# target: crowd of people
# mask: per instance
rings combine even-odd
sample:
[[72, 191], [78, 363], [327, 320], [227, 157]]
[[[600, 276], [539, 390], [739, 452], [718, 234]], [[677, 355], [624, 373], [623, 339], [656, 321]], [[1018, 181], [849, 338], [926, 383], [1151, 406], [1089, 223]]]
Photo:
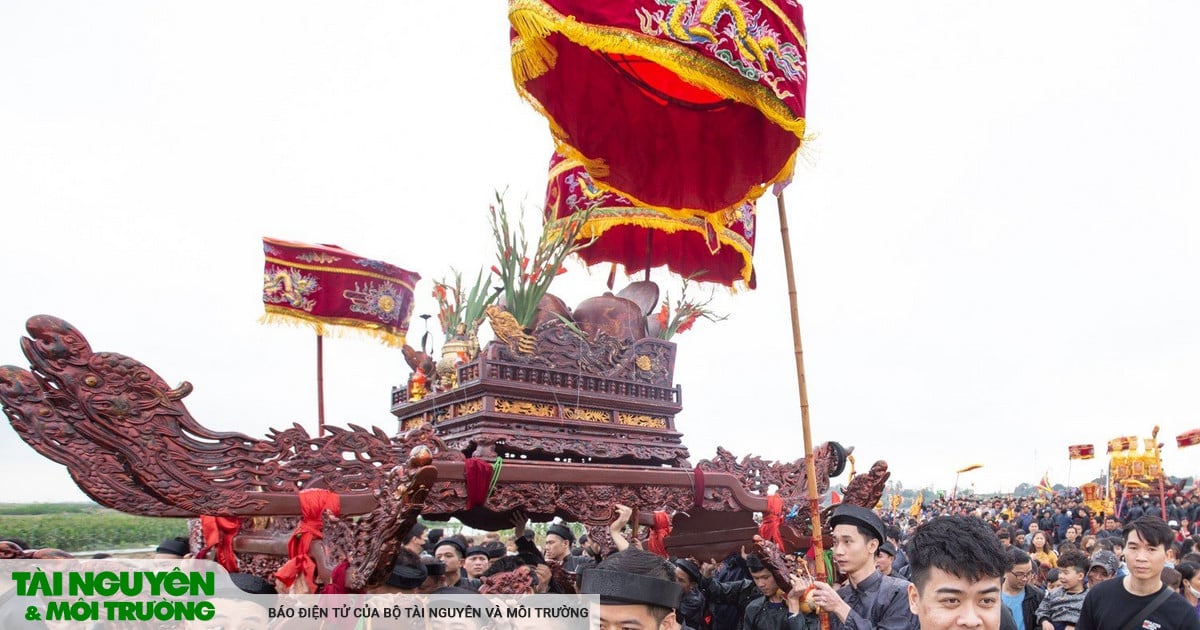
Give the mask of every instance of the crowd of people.
[[[810, 570], [795, 572], [780, 584], [778, 566], [769, 566], [751, 545], [721, 559], [669, 557], [649, 536], [630, 536], [631, 508], [619, 505], [603, 546], [565, 523], [552, 523], [539, 539], [518, 514], [511, 533], [452, 534], [418, 523], [400, 538], [396, 559], [384, 581], [367, 592], [371, 596], [450, 594], [600, 594], [600, 630], [817, 630], [825, 617], [832, 630], [948, 630], [955, 627], [995, 630], [1145, 630], [1200, 629], [1200, 538], [1191, 526], [1198, 505], [1188, 497], [1172, 498], [1166, 521], [1138, 499], [1119, 514], [1092, 514], [1077, 496], [1067, 494], [1046, 501], [1017, 497], [938, 499], [909, 512], [874, 510], [851, 505], [837, 506], [829, 520], [831, 583], [812, 579], [817, 559], [798, 557]], [[261, 594], [283, 592], [280, 584], [245, 574], [234, 574], [234, 583], [244, 591]], [[70, 557], [59, 550], [24, 551], [20, 540], [0, 540], [0, 554], [9, 557]], [[164, 540], [155, 557], [182, 558], [194, 554], [186, 538]]]

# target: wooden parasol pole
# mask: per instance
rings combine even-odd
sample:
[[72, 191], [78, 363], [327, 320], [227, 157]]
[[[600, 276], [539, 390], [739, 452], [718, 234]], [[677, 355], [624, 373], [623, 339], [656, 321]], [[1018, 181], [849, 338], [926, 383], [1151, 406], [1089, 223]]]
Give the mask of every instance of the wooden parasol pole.
[[[812, 527], [811, 543], [813, 550], [817, 580], [828, 582], [825, 566], [821, 518], [815, 466], [803, 353], [797, 301], [797, 293], [784, 198], [781, 190], [777, 196], [777, 202], [790, 306], [792, 336], [794, 341], [795, 370], [797, 374], [808, 486], [809, 511]], [[828, 611], [820, 610], [819, 615], [822, 630], [829, 627]]]
[[324, 433], [325, 416], [324, 411], [323, 376], [323, 338], [319, 333], [317, 336], [317, 391], [318, 413], [318, 437], [322, 437]]

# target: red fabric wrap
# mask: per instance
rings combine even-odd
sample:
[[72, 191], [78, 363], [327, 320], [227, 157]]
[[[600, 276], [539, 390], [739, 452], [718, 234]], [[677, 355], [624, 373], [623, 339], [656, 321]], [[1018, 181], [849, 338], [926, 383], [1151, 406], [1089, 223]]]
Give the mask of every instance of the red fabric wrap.
[[557, 139], [600, 167], [589, 169], [602, 185], [652, 207], [720, 210], [757, 197], [764, 184], [785, 173], [804, 133], [807, 68], [802, 7], [784, 0], [740, 0], [736, 2], [663, 2], [656, 0], [509, 0], [515, 79], [517, 84], [550, 120]]
[[403, 346], [413, 306], [413, 287], [421, 276], [385, 262], [365, 258], [334, 245], [316, 245], [263, 238], [265, 256], [263, 301], [268, 321], [276, 318], [307, 323], [322, 335], [326, 326], [345, 326], [365, 332], [392, 346]]
[[669, 270], [684, 277], [731, 286], [738, 281], [754, 289], [752, 258], [755, 240], [755, 202], [748, 201], [731, 208], [715, 212], [668, 211], [642, 206], [616, 193], [598, 188], [589, 174], [580, 163], [556, 153], [551, 158], [545, 205], [545, 218], [550, 230], [562, 229], [579, 211], [590, 210], [589, 219], [577, 240], [593, 243], [576, 254], [589, 265], [606, 262], [622, 264], [627, 275], [665, 265]]
[[342, 561], [331, 571], [330, 582], [322, 587], [321, 592], [324, 595], [333, 595], [357, 593], [362, 592], [349, 589], [346, 585], [346, 574], [349, 568], [349, 561]]
[[694, 507], [700, 509], [704, 507], [705, 481], [704, 471], [698, 466], [693, 469], [695, 475], [693, 484], [694, 490], [694, 494], [693, 503]]
[[653, 515], [654, 519], [654, 523], [650, 530], [649, 537], [647, 543], [647, 550], [665, 558], [669, 557], [665, 544], [665, 538], [671, 533], [671, 521], [669, 515], [663, 511], [655, 511]]
[[233, 549], [234, 539], [240, 530], [241, 523], [240, 518], [232, 517], [218, 517], [205, 515], [200, 517], [203, 539], [206, 545], [197, 552], [197, 558], [206, 558], [209, 551], [215, 548], [216, 552], [214, 560], [230, 573], [236, 573], [240, 571], [237, 559]]
[[274, 575], [289, 591], [298, 579], [305, 580], [297, 590], [304, 593], [314, 593], [316, 588], [315, 574], [317, 566], [309, 554], [311, 545], [315, 540], [323, 538], [322, 514], [327, 508], [336, 516], [340, 516], [340, 498], [336, 493], [323, 489], [306, 489], [299, 492], [301, 521], [289, 540], [287, 546], [289, 559]]
[[464, 469], [465, 481], [467, 489], [467, 510], [483, 505], [487, 499], [493, 473], [493, 465], [481, 459], [472, 457], [465, 461]]
[[774, 494], [767, 497], [767, 511], [764, 515], [759, 530], [759, 535], [765, 540], [772, 541], [778, 548], [783, 549], [783, 543], [780, 531], [780, 527], [782, 523], [783, 503], [782, 499], [778, 494]]

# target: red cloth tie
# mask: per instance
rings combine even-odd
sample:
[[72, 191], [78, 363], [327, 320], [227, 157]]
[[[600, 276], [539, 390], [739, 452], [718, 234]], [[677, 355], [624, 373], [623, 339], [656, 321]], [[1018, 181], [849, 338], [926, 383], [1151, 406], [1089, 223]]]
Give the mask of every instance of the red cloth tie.
[[466, 460], [464, 466], [465, 481], [467, 489], [467, 510], [483, 505], [487, 499], [493, 473], [493, 465], [481, 459], [472, 457]]
[[782, 523], [783, 502], [781, 497], [777, 493], [767, 497], [767, 510], [764, 514], [759, 530], [759, 535], [765, 540], [773, 542], [782, 551], [783, 543], [780, 531], [780, 527]]
[[234, 517], [220, 517], [204, 515], [200, 517], [203, 539], [206, 545], [197, 552], [197, 558], [206, 558], [210, 550], [216, 549], [214, 560], [230, 573], [236, 573], [240, 571], [237, 559], [233, 549], [233, 542], [240, 530], [241, 522], [240, 518]]
[[323, 489], [306, 489], [299, 492], [301, 521], [289, 539], [287, 547], [289, 560], [276, 572], [275, 577], [290, 590], [298, 578], [305, 579], [297, 590], [302, 593], [313, 593], [316, 589], [315, 577], [316, 565], [309, 553], [312, 542], [323, 537], [322, 513], [328, 508], [335, 516], [340, 516], [340, 498], [336, 493]]
[[671, 533], [671, 522], [667, 513], [663, 511], [655, 511], [653, 515], [654, 517], [654, 523], [650, 531], [649, 538], [647, 542], [647, 550], [660, 556], [665, 558], [669, 557], [665, 544], [665, 538]]
[[695, 479], [694, 477], [694, 508], [701, 509], [703, 508], [705, 489], [705, 480], [704, 471], [698, 466], [694, 468]]

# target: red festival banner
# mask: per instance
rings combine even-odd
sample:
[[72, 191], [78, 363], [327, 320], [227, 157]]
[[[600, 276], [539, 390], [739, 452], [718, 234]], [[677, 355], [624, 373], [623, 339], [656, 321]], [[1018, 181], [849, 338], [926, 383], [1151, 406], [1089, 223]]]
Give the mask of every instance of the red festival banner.
[[264, 322], [311, 325], [319, 336], [327, 335], [331, 326], [350, 328], [376, 338], [389, 346], [403, 346], [413, 306], [413, 288], [421, 276], [385, 262], [365, 258], [334, 245], [317, 245], [263, 238], [265, 260], [263, 282]]
[[1074, 460], [1086, 460], [1094, 458], [1094, 444], [1081, 444], [1079, 445], [1073, 445], [1069, 446], [1069, 459]]
[[1180, 434], [1176, 438], [1178, 447], [1182, 448], [1195, 445], [1200, 444], [1200, 429], [1193, 429]]

